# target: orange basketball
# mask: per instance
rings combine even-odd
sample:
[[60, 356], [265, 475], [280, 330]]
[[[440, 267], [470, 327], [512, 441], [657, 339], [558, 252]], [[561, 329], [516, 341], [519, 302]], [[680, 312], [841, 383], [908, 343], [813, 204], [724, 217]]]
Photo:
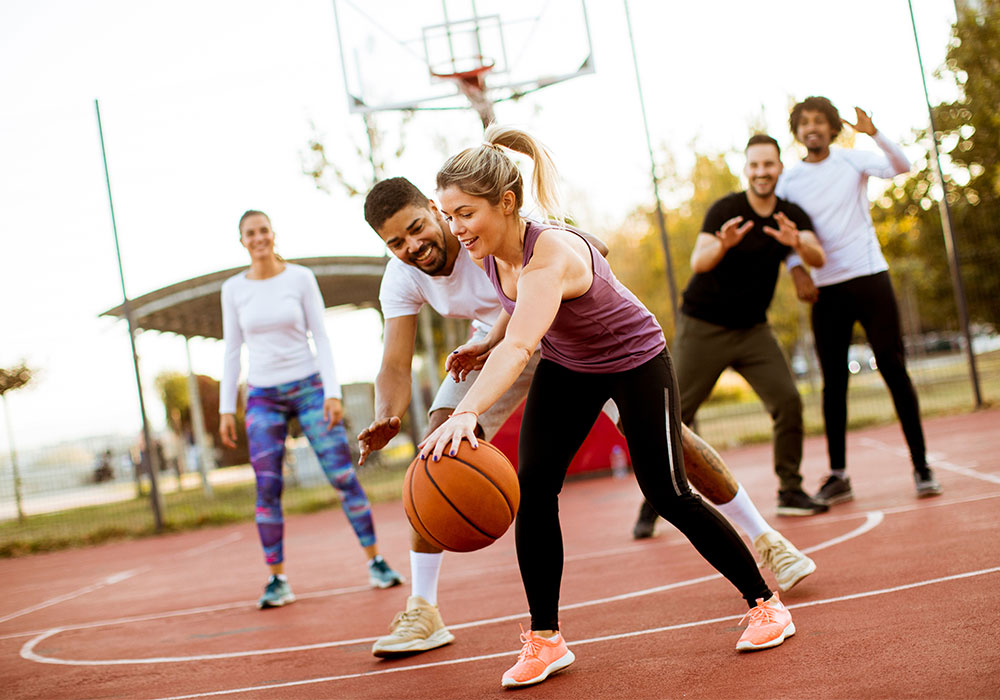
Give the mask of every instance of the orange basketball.
[[414, 530], [428, 542], [446, 550], [464, 552], [483, 548], [502, 536], [512, 523], [519, 504], [519, 488], [516, 471], [502, 452], [484, 440], [478, 440], [478, 449], [473, 449], [469, 442], [463, 440], [454, 458], [446, 453], [436, 462], [418, 457], [411, 463], [404, 480], [403, 499], [405, 512]]

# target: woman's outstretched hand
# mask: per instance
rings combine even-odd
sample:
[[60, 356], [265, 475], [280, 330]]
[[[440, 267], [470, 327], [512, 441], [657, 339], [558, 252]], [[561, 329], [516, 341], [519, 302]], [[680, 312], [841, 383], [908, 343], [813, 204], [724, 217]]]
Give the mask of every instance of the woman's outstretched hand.
[[419, 444], [420, 455], [421, 459], [429, 457], [435, 461], [439, 459], [446, 449], [452, 457], [456, 454], [463, 439], [468, 440], [474, 449], [478, 447], [478, 441], [475, 435], [478, 415], [471, 411], [457, 411], [446, 421]]

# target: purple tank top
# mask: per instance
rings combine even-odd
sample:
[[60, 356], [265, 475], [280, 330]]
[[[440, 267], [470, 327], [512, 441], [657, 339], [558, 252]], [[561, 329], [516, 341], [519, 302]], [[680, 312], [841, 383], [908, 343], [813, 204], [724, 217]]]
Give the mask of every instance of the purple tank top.
[[[664, 350], [665, 344], [663, 333], [655, 318], [634, 295], [616, 279], [604, 257], [584, 239], [590, 249], [593, 272], [593, 284], [583, 295], [562, 302], [552, 324], [541, 340], [541, 357], [578, 372], [591, 373], [610, 373], [624, 371], [640, 366]], [[508, 314], [513, 314], [517, 302], [508, 298], [502, 290], [494, 257], [486, 256], [484, 268], [495, 289], [502, 306]], [[535, 244], [542, 231], [556, 227], [529, 220], [525, 236], [523, 265], [527, 265], [531, 258]]]

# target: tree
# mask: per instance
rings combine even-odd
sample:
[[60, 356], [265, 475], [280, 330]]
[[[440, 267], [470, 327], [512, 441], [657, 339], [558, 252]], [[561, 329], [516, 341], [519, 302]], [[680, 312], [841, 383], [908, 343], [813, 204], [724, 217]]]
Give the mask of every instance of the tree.
[[[219, 436], [219, 381], [204, 375], [195, 375], [201, 400], [206, 432], [211, 439], [214, 447], [220, 451], [219, 466], [229, 466], [248, 463], [249, 459], [244, 424], [244, 408], [238, 401], [236, 418], [237, 430], [237, 448], [233, 449], [224, 447]], [[186, 374], [168, 371], [157, 375], [156, 383], [163, 404], [168, 425], [181, 434], [188, 434], [192, 432], [191, 406]]]
[[3, 401], [11, 463], [18, 519], [23, 521], [25, 517], [23, 510], [20, 476], [10, 417], [10, 413], [6, 395], [9, 391], [13, 391], [22, 388], [30, 382], [36, 372], [31, 369], [22, 361], [19, 365], [9, 369], [0, 368], [0, 397]]
[[[901, 184], [889, 185], [872, 213], [904, 305], [904, 330], [915, 333], [929, 330], [956, 329], [957, 321], [937, 202], [943, 194], [951, 205], [955, 241], [960, 255], [972, 323], [1000, 325], [1000, 277], [994, 273], [1000, 257], [1000, 105], [1000, 0], [968, 0], [957, 3], [958, 15], [944, 65], [934, 75], [955, 81], [958, 98], [932, 108], [942, 154], [942, 166], [949, 175], [944, 194], [936, 183], [934, 159], [928, 156], [917, 161], [914, 174]], [[930, 134], [925, 130], [916, 133], [916, 140], [929, 143]], [[907, 298], [910, 305], [911, 327], [907, 328]]]
[[[318, 189], [329, 194], [335, 185], [351, 197], [364, 196], [376, 181], [385, 177], [386, 167], [386, 159], [385, 154], [390, 148], [387, 137], [388, 131], [380, 128], [373, 114], [363, 114], [367, 142], [364, 147], [352, 142], [355, 157], [358, 163], [366, 163], [367, 167], [361, 167], [360, 171], [371, 170], [371, 179], [356, 180], [348, 176], [343, 167], [328, 156], [324, 142], [325, 138], [311, 123], [313, 135], [307, 143], [308, 151], [301, 156], [303, 173], [311, 178]], [[395, 146], [391, 148], [391, 157], [396, 161], [403, 155], [405, 148], [405, 130], [416, 113], [412, 111], [403, 111], [397, 129], [392, 130], [398, 137]], [[352, 166], [351, 171], [358, 170]]]
[[[666, 279], [665, 256], [660, 243], [654, 210], [641, 209], [632, 213], [618, 230], [609, 236], [609, 261], [617, 276], [632, 292], [636, 294], [657, 318], [669, 341], [673, 337], [674, 321]], [[690, 197], [675, 209], [669, 210], [665, 213], [670, 249], [679, 293], [685, 287], [691, 275], [688, 260], [708, 209], [714, 201], [740, 188], [739, 177], [731, 171], [722, 153], [711, 155], [696, 153], [694, 166], [688, 175], [678, 175], [672, 158], [668, 156], [665, 168], [672, 174], [666, 179], [669, 189], [676, 191], [690, 191]]]

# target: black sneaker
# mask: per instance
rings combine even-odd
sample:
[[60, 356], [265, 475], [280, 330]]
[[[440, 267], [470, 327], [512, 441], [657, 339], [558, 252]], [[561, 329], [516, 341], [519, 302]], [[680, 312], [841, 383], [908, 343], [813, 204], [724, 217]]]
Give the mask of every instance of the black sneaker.
[[656, 522], [659, 516], [645, 500], [642, 505], [636, 522], [633, 529], [633, 539], [644, 539], [653, 537], [655, 533], [655, 528]]
[[829, 506], [814, 499], [800, 489], [779, 491], [778, 505], [776, 511], [778, 516], [810, 516], [828, 511]]
[[820, 502], [824, 503], [828, 506], [853, 500], [854, 497], [849, 477], [842, 478], [835, 475], [830, 475], [817, 493], [815, 499]]
[[942, 492], [940, 485], [936, 480], [931, 472], [928, 468], [924, 474], [919, 471], [914, 471], [914, 480], [918, 499], [940, 495]]

